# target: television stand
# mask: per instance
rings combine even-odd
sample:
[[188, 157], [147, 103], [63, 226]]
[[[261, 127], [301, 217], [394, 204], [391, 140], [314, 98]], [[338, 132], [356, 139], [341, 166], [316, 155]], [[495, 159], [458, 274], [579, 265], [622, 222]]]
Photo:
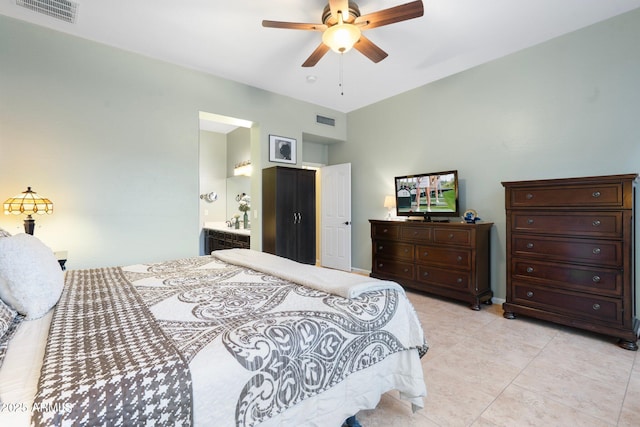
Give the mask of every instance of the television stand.
[[420, 291], [465, 301], [472, 310], [480, 310], [481, 304], [491, 304], [492, 294], [490, 276], [490, 240], [492, 223], [482, 223], [470, 224], [458, 222], [445, 223], [433, 222], [399, 222], [376, 220], [370, 220], [372, 245], [372, 269], [370, 276], [385, 280], [393, 280], [404, 286]]

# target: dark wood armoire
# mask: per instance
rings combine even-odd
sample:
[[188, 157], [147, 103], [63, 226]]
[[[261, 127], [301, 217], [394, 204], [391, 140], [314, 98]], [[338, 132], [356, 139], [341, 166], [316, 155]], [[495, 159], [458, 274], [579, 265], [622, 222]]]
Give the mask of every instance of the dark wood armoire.
[[315, 171], [311, 170], [277, 166], [269, 168], [263, 170], [262, 181], [262, 199], [263, 219], [262, 230], [263, 242], [262, 247], [263, 251], [308, 264], [316, 264], [316, 206]]

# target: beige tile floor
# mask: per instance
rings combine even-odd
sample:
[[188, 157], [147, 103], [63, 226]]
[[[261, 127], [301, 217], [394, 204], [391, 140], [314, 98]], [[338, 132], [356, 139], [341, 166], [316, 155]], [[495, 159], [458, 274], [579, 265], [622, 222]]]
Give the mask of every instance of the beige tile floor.
[[430, 348], [422, 362], [428, 391], [424, 409], [412, 414], [409, 405], [399, 399], [397, 392], [386, 393], [375, 410], [360, 411], [357, 418], [363, 427], [421, 426], [468, 426], [483, 427], [510, 426], [640, 426], [640, 353], [622, 349], [615, 345], [616, 339], [523, 317], [512, 320], [503, 319], [501, 305], [483, 306], [480, 312], [471, 311], [466, 304], [407, 292], [422, 322]]

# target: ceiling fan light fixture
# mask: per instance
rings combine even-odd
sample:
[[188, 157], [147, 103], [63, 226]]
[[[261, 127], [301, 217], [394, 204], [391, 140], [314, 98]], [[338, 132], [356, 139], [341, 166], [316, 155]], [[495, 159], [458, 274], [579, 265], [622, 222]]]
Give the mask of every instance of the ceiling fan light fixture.
[[355, 47], [361, 53], [376, 64], [389, 56], [386, 52], [363, 35], [363, 31], [420, 17], [424, 15], [424, 9], [423, 0], [413, 0], [408, 3], [391, 7], [362, 15], [358, 6], [355, 2], [347, 0], [328, 0], [328, 4], [324, 7], [321, 18], [322, 24], [316, 24], [263, 20], [262, 23], [263, 27], [316, 31], [322, 32], [322, 41], [302, 64], [302, 67], [313, 67], [330, 50], [339, 53], [344, 53]]
[[322, 38], [323, 42], [333, 50], [338, 53], [344, 53], [350, 50], [353, 46], [361, 37], [361, 31], [357, 26], [350, 24], [337, 24], [324, 31]]
[[335, 53], [347, 53], [361, 37], [361, 29], [355, 25], [344, 22], [341, 11], [338, 11], [338, 23], [326, 29], [322, 36], [323, 43], [330, 47]]

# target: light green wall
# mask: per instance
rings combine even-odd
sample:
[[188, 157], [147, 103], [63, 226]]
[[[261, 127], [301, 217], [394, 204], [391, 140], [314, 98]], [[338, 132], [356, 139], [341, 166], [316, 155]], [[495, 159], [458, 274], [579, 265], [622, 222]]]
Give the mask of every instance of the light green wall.
[[[198, 156], [200, 111], [249, 120], [257, 124], [251, 129], [251, 160], [258, 170], [269, 165], [267, 147], [269, 134], [285, 135], [302, 141], [303, 132], [340, 140], [346, 139], [346, 116], [338, 112], [216, 77], [0, 16], [0, 198], [10, 197], [31, 186], [54, 202], [54, 215], [36, 218], [36, 235], [55, 250], [69, 250], [68, 268], [77, 268], [116, 265], [197, 255], [199, 246], [199, 196]], [[0, 226], [14, 232], [22, 232], [22, 218], [1, 215]], [[261, 174], [256, 172], [252, 181], [253, 205], [259, 215]], [[315, 123], [316, 113], [338, 118], [336, 128], [320, 127]], [[252, 233], [260, 236], [260, 220], [254, 219]], [[262, 248], [257, 237], [256, 249]]]
[[[225, 201], [227, 197], [226, 186], [227, 156], [227, 136], [224, 134], [206, 131], [200, 131], [199, 150], [199, 194], [215, 192], [218, 196], [218, 200], [213, 202], [209, 202], [204, 199], [199, 199], [199, 224], [210, 222], [224, 221], [226, 214], [226, 205]], [[203, 232], [201, 232], [200, 247], [199, 254], [204, 254], [204, 241]]]
[[227, 134], [227, 176], [230, 177], [234, 176], [234, 169], [236, 164], [246, 161], [251, 159], [251, 133], [249, 129], [240, 127]]
[[353, 228], [353, 267], [369, 270], [371, 266], [369, 218], [382, 218], [386, 213], [383, 204], [385, 194], [393, 194], [393, 176], [432, 171], [458, 169], [461, 182], [461, 209], [475, 208], [482, 219], [494, 222], [491, 256], [492, 287], [497, 297], [505, 298], [505, 225], [503, 181], [630, 173], [640, 172], [640, 9], [430, 84], [348, 114], [348, 142], [329, 145], [329, 164], [352, 162]]
[[228, 158], [228, 142], [226, 134], [207, 131], [200, 131], [199, 154], [199, 194], [209, 193], [214, 192], [218, 194], [218, 199], [214, 202], [208, 202], [202, 199], [199, 200], [200, 212], [200, 223], [222, 221], [226, 219], [226, 201], [227, 196], [226, 185]]
[[303, 162], [318, 165], [328, 165], [328, 148], [327, 144], [316, 143], [305, 141], [303, 141], [304, 151], [304, 155]]

